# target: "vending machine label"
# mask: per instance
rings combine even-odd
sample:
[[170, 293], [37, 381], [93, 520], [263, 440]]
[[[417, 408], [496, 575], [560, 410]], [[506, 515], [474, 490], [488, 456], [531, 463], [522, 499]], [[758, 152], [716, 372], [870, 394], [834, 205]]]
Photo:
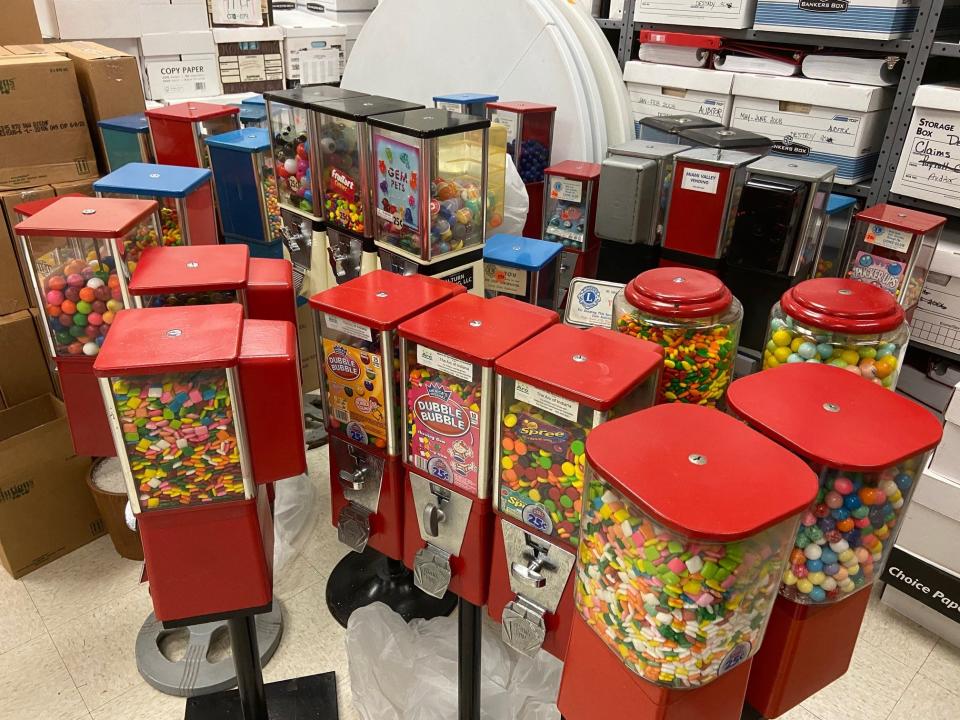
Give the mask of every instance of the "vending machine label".
[[613, 301], [619, 291], [623, 290], [624, 284], [591, 280], [586, 278], [575, 278], [571, 281], [565, 313], [564, 322], [569, 325], [580, 327], [599, 327], [610, 328], [612, 323]]
[[716, 171], [710, 171], [692, 167], [684, 167], [681, 181], [681, 189], [710, 194], [716, 194], [718, 189], [720, 173]]
[[442, 352], [421, 345], [417, 345], [417, 359], [420, 364], [448, 373], [463, 380], [473, 381], [473, 368], [472, 364]]
[[525, 270], [487, 263], [484, 267], [484, 281], [486, 290], [518, 296], [525, 295], [527, 288], [527, 274]]
[[372, 342], [372, 332], [370, 328], [366, 326], [347, 319], [327, 313], [324, 318], [326, 326], [334, 331], [354, 337], [368, 342]]
[[377, 136], [375, 140], [376, 162], [378, 171], [377, 200], [377, 214], [382, 219], [391, 221], [396, 228], [405, 227], [414, 232], [419, 232], [418, 188], [420, 165], [419, 149], [382, 136]]
[[551, 180], [550, 193], [550, 198], [570, 202], [580, 203], [582, 200], [582, 193], [583, 185], [582, 181], [563, 178], [554, 178]]
[[386, 423], [383, 370], [380, 356], [345, 343], [323, 338], [324, 370], [327, 381], [327, 397], [332, 419], [346, 426], [345, 430], [348, 436], [357, 443], [384, 446], [386, 439]]
[[515, 394], [517, 399], [535, 406], [545, 411], [574, 422], [578, 420], [579, 403], [520, 381], [516, 381]]
[[868, 229], [864, 238], [865, 242], [871, 244], [901, 252], [908, 252], [913, 236], [910, 232], [894, 228], [887, 227], [880, 225], [871, 225]]
[[495, 111], [491, 116], [491, 122], [504, 126], [507, 130], [507, 143], [513, 143], [517, 138], [518, 126], [516, 114], [511, 112], [500, 113]]

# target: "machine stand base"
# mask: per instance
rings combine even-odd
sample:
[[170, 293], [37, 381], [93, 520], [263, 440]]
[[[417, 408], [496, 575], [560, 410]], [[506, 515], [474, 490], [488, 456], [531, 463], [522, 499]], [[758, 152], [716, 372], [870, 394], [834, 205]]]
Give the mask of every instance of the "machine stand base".
[[[270, 720], [339, 720], [335, 672], [324, 673], [270, 683], [265, 685], [266, 699]], [[188, 699], [184, 719], [189, 720], [244, 720], [239, 693], [233, 690]]]
[[382, 602], [400, 615], [407, 622], [415, 618], [427, 619], [449, 615], [457, 605], [457, 597], [449, 592], [440, 600], [420, 591], [414, 584], [413, 573], [399, 561], [387, 557], [369, 546], [361, 553], [350, 552], [337, 564], [331, 573], [326, 588], [326, 602], [331, 614], [341, 626], [346, 627], [349, 618], [354, 610], [376, 602]]

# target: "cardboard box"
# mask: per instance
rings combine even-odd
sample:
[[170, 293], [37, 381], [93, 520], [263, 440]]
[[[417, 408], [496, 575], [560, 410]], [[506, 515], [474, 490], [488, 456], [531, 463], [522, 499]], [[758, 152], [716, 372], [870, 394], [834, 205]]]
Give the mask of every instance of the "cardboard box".
[[0, 412], [0, 562], [14, 578], [20, 577], [103, 535], [105, 530], [86, 482], [92, 459], [75, 455], [64, 406], [49, 394]]
[[92, 179], [76, 181], [64, 183], [56, 183], [52, 185], [55, 195], [59, 197], [70, 194], [79, 194], [93, 197], [95, 194], [93, 185], [97, 178]]
[[942, 85], [922, 85], [916, 92], [912, 117], [905, 144], [890, 191], [960, 209], [960, 187], [952, 183], [956, 175], [958, 152], [957, 142], [960, 137], [960, 86]]
[[911, 339], [923, 344], [960, 354], [960, 237], [948, 230], [941, 236], [923, 287], [922, 293], [911, 321]]
[[935, 451], [928, 470], [935, 475], [960, 484], [960, 394], [955, 393], [947, 407], [944, 416], [945, 420], [942, 439]]
[[625, 66], [624, 77], [630, 97], [636, 132], [639, 136], [640, 120], [651, 115], [655, 117], [684, 114], [701, 115], [724, 125], [728, 125], [732, 106], [734, 73], [703, 68], [694, 68], [636, 61], [630, 61]]
[[297, 308], [298, 341], [301, 371], [302, 389], [305, 394], [320, 388], [320, 370], [317, 350], [316, 321], [316, 314], [307, 303]]
[[723, 3], [695, 3], [688, 0], [636, 0], [634, 20], [638, 22], [691, 25], [697, 27], [749, 28], [753, 23], [757, 0], [728, 0]]
[[284, 86], [284, 77], [282, 53], [283, 30], [277, 27], [246, 27], [242, 28], [214, 28], [213, 34], [218, 56], [220, 80], [224, 93], [254, 92], [259, 93], [272, 90], [281, 90]]
[[270, 9], [269, 0], [207, 0], [210, 26], [212, 27], [270, 26]]
[[838, 169], [834, 184], [853, 184], [872, 177], [883, 141], [890, 109], [897, 88], [879, 87], [792, 77], [778, 77], [748, 73], [734, 73], [733, 95], [734, 99], [730, 125], [764, 135], [774, 140], [773, 153], [836, 165]]
[[26, 309], [35, 304], [34, 297], [29, 287], [30, 279], [13, 229], [17, 223], [14, 207], [22, 202], [55, 196], [53, 188], [49, 184], [36, 187], [0, 193], [0, 314], [7, 314]]
[[52, 393], [53, 389], [47, 363], [47, 354], [41, 342], [34, 319], [30, 311], [24, 310], [0, 317], [0, 347], [4, 348], [5, 357], [4, 362], [0, 364], [0, 404], [4, 407], [11, 407], [36, 397]]
[[293, 88], [303, 84], [315, 84], [340, 81], [345, 64], [346, 27], [316, 15], [301, 11], [275, 11], [275, 25], [283, 31], [283, 58], [286, 87]]
[[209, 29], [208, 11], [205, 0], [139, 0], [140, 10], [141, 29], [142, 33], [156, 33], [201, 31]]
[[2, 21], [0, 21], [0, 45], [32, 43], [39, 43], [42, 39], [38, 17], [33, 0], [4, 0], [2, 7]]
[[754, 26], [756, 30], [776, 31], [834, 36], [886, 39], [909, 37], [915, 26], [921, 0], [757, 0]]
[[153, 33], [142, 35], [140, 43], [144, 72], [144, 87], [147, 98], [152, 100], [175, 101], [190, 98], [204, 98], [222, 94], [216, 48], [211, 30], [179, 33]]
[[64, 40], [138, 37], [141, 33], [140, 9], [138, 0], [53, 0], [57, 31], [53, 36]]
[[30, 187], [44, 183], [61, 182], [92, 177], [96, 174], [95, 156], [85, 116], [72, 61], [61, 55], [40, 54], [0, 57], [0, 182], [0, 190]]
[[932, 409], [939, 413], [945, 412], [953, 396], [955, 388], [938, 382], [919, 370], [909, 365], [902, 365], [897, 382], [897, 390], [902, 393]]

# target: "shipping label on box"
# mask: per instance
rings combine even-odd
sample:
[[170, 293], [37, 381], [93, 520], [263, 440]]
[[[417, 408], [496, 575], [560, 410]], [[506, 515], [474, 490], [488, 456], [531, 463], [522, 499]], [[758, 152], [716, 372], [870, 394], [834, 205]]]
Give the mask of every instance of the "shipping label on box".
[[345, 38], [341, 36], [331, 38], [286, 38], [285, 49], [286, 77], [290, 88], [298, 84], [316, 84], [340, 81], [345, 63]]
[[217, 96], [221, 92], [218, 60], [212, 56], [176, 60], [152, 60], [145, 63], [151, 99], [164, 99], [169, 100]]

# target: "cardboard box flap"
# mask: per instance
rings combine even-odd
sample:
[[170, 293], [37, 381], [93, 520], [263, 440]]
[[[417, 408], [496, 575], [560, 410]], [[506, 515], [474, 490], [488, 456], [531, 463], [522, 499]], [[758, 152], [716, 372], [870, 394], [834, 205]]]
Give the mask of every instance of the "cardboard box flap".
[[631, 61], [626, 64], [624, 72], [624, 82], [644, 84], [666, 87], [670, 87], [722, 94], [730, 94], [735, 82], [735, 73], [702, 68], [694, 68], [636, 61]]
[[749, 73], [730, 73], [735, 75], [733, 82], [733, 95], [807, 104], [824, 107], [863, 112], [874, 111], [891, 107], [896, 91], [895, 87], [880, 87], [809, 79], [805, 78], [772, 76]]
[[308, 37], [322, 35], [346, 35], [347, 26], [328, 19], [301, 11], [290, 10], [292, 11], [275, 11], [274, 18], [276, 26], [281, 28], [285, 36], [289, 38], [296, 37]]
[[32, 399], [0, 412], [0, 443], [67, 416], [63, 404], [51, 395], [46, 395]]
[[86, 60], [100, 60], [133, 57], [129, 54], [105, 45], [90, 41], [69, 41], [71, 42], [53, 43], [48, 46], [65, 54], [69, 57]]
[[256, 42], [262, 42], [279, 41], [283, 39], [283, 30], [277, 26], [264, 27], [215, 28], [212, 30], [214, 42], [218, 44], [225, 43]]
[[960, 84], [942, 83], [944, 84], [935, 84], [921, 85], [917, 90], [913, 103], [913, 107], [931, 108], [946, 111], [960, 111]]
[[177, 56], [184, 55], [216, 55], [216, 45], [211, 31], [194, 31], [192, 32], [170, 33], [152, 33], [144, 34], [140, 39], [141, 52], [145, 57], [171, 55]]
[[924, 471], [914, 493], [913, 500], [940, 514], [960, 522], [960, 485], [928, 468]]
[[2, 21], [0, 21], [0, 45], [15, 43], [41, 42], [41, 35], [37, 12], [33, 0], [4, 0], [2, 10]]

